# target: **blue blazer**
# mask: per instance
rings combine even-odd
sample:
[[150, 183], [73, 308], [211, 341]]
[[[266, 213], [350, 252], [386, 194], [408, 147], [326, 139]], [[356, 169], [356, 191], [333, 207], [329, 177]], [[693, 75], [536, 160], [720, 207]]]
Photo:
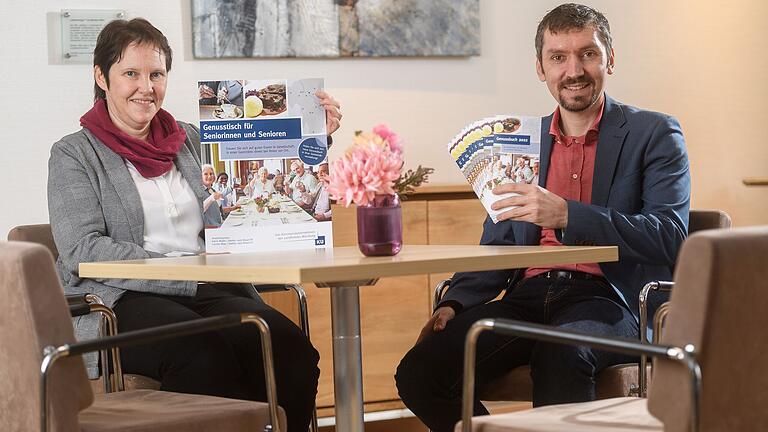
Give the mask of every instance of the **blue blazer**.
[[[556, 236], [565, 245], [617, 245], [619, 250], [619, 262], [599, 263], [603, 273], [637, 318], [639, 292], [643, 285], [652, 280], [671, 280], [677, 254], [687, 234], [690, 194], [689, 165], [681, 128], [676, 119], [664, 114], [643, 110], [619, 103], [607, 96], [599, 130], [591, 204], [568, 200], [568, 222], [565, 230], [556, 230]], [[466, 309], [492, 300], [504, 289], [513, 285], [523, 276], [524, 270], [508, 270], [456, 273], [443, 301], [456, 300]], [[541, 227], [526, 222], [504, 221], [495, 224], [487, 217], [480, 243], [484, 245], [539, 245]], [[542, 119], [541, 133], [540, 186], [546, 185], [552, 142], [550, 133], [551, 115]], [[651, 314], [663, 300], [663, 296], [653, 296], [648, 306]]]

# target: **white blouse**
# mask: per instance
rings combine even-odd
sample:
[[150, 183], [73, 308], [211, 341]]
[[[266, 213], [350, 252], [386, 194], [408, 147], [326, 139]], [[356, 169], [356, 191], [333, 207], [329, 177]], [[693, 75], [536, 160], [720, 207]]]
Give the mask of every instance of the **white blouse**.
[[266, 183], [262, 183], [260, 179], [256, 179], [253, 184], [246, 193], [250, 193], [250, 197], [254, 198], [260, 196], [267, 194], [274, 193], [275, 191], [274, 185], [274, 181], [267, 179]]
[[203, 219], [197, 199], [191, 187], [178, 170], [174, 164], [166, 174], [148, 179], [142, 176], [130, 161], [126, 161], [126, 165], [139, 193], [144, 217], [144, 249], [171, 256], [183, 253], [201, 253], [205, 250], [204, 241], [198, 236], [203, 227]]

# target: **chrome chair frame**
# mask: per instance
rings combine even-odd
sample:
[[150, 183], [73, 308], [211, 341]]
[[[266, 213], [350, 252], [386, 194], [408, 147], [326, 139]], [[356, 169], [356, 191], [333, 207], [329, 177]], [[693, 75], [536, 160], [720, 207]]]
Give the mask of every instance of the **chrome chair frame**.
[[270, 329], [267, 323], [259, 315], [252, 313], [245, 313], [218, 316], [123, 333], [93, 340], [62, 345], [58, 347], [50, 346], [45, 347], [43, 351], [44, 356], [40, 368], [40, 420], [41, 432], [49, 432], [49, 414], [48, 391], [49, 376], [53, 367], [59, 359], [70, 356], [79, 355], [89, 352], [113, 348], [119, 346], [131, 346], [231, 327], [243, 324], [255, 324], [258, 328], [261, 335], [265, 378], [270, 417], [270, 424], [265, 428], [265, 432], [280, 432], [281, 428], [278, 419], [278, 412]]
[[[105, 305], [101, 297], [95, 294], [85, 294], [83, 295], [64, 295], [70, 307], [70, 313], [74, 316], [83, 315], [87, 313], [79, 313], [78, 308], [82, 305], [86, 306], [88, 310], [87, 314], [94, 313], [99, 313], [101, 316], [100, 329], [100, 337], [116, 335], [118, 331], [116, 315], [112, 309]], [[125, 389], [120, 358], [119, 348], [115, 347], [111, 349], [111, 357], [112, 375], [110, 375], [109, 369], [106, 365], [110, 364], [110, 356], [107, 350], [100, 350], [100, 362], [104, 369], [102, 375], [105, 393], [110, 393], [114, 391], [122, 391]]]
[[689, 344], [683, 347], [635, 342], [630, 339], [599, 337], [579, 332], [562, 330], [549, 326], [502, 319], [481, 319], [473, 324], [465, 338], [462, 408], [462, 432], [470, 432], [474, 401], [476, 347], [478, 338], [482, 332], [487, 331], [555, 343], [579, 346], [588, 346], [607, 351], [618, 352], [633, 355], [646, 355], [654, 357], [661, 357], [682, 363], [686, 366], [690, 375], [692, 384], [690, 397], [692, 402], [690, 416], [691, 432], [699, 431], [699, 406], [701, 391], [701, 368], [695, 357], [695, 347]]
[[[252, 287], [256, 293], [272, 292], [276, 292], [288, 290], [293, 291], [296, 297], [299, 308], [299, 325], [308, 341], [310, 339], [310, 332], [307, 299], [306, 293], [301, 285], [296, 284], [260, 285], [251, 285]], [[313, 408], [312, 419], [310, 425], [310, 432], [318, 432], [317, 410], [316, 405]]]
[[[638, 329], [641, 343], [647, 344], [649, 342], [647, 336], [648, 314], [648, 307], [647, 303], [651, 291], [660, 291], [667, 292], [671, 291], [674, 286], [674, 282], [666, 281], [653, 281], [646, 284], [641, 290], [639, 296], [639, 325]], [[640, 355], [638, 371], [638, 397], [647, 397], [647, 384], [648, 380], [647, 371], [648, 360], [646, 355]], [[661, 331], [661, 327], [657, 328], [654, 324], [653, 336], [653, 344], [660, 340]], [[660, 311], [668, 303], [664, 303], [658, 308], [654, 319], [654, 323]]]

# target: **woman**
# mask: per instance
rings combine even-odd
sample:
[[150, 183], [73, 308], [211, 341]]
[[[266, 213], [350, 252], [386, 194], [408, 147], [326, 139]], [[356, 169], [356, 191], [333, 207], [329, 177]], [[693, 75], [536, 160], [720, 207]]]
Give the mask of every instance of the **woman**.
[[[216, 177], [215, 181], [212, 186], [212, 190], [220, 194], [220, 198], [217, 201], [221, 209], [224, 218], [230, 212], [241, 207], [236, 204], [235, 193], [232, 187], [228, 183], [228, 174], [225, 172], [221, 172]], [[203, 164], [203, 175], [204, 177], [203, 182], [205, 186], [205, 167], [210, 166], [213, 170], [213, 166], [209, 164]], [[204, 203], [204, 209], [205, 207], [205, 201]]]
[[[175, 119], [162, 108], [172, 53], [165, 36], [144, 19], [111, 21], [100, 33], [94, 53], [95, 105], [80, 119], [83, 129], [63, 138], [52, 147], [49, 163], [48, 199], [51, 224], [59, 254], [57, 265], [67, 293], [96, 293], [117, 313], [120, 332], [234, 312], [256, 312], [264, 318], [272, 330], [279, 402], [288, 415], [290, 431], [306, 431], [311, 418], [319, 372], [317, 351], [290, 320], [266, 305], [244, 285], [171, 281], [80, 278], [77, 270], [80, 262], [150, 258], [183, 253], [204, 252], [202, 204], [208, 194], [202, 185], [198, 129]], [[258, 332], [252, 325], [243, 327], [120, 350], [124, 372], [144, 375], [159, 380], [163, 390], [258, 400], [266, 400]], [[336, 131], [341, 117], [338, 103], [325, 93], [317, 94], [326, 109], [328, 132]], [[78, 337], [93, 337], [99, 320], [85, 318], [76, 322]], [[89, 374], [97, 373], [97, 363], [89, 361]]]
[[266, 167], [260, 167], [257, 173], [257, 177], [253, 179], [245, 189], [245, 193], [253, 198], [269, 194], [275, 192], [274, 181], [269, 179], [268, 180], [269, 173]]
[[284, 176], [278, 168], [275, 172], [275, 176], [273, 180], [273, 184], [276, 192], [283, 194], [284, 192]]
[[203, 164], [201, 169], [203, 185], [208, 196], [203, 200], [203, 223], [205, 228], [216, 228], [220, 227], [223, 221], [223, 210], [221, 203], [223, 195], [214, 189], [214, 184], [216, 177], [215, 171], [212, 165], [208, 164]]

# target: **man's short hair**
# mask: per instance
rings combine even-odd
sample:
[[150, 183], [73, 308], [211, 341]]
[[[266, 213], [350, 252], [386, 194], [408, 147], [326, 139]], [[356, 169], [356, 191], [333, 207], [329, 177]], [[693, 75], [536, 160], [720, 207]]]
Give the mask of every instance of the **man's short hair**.
[[586, 28], [593, 28], [597, 33], [598, 37], [605, 47], [609, 56], [612, 48], [612, 39], [609, 22], [602, 13], [590, 7], [583, 5], [571, 3], [567, 3], [559, 6], [547, 13], [542, 19], [538, 26], [535, 38], [535, 45], [537, 58], [541, 63], [542, 59], [543, 42], [544, 34], [547, 30], [555, 34], [561, 32], [567, 32], [573, 30], [582, 30]]

